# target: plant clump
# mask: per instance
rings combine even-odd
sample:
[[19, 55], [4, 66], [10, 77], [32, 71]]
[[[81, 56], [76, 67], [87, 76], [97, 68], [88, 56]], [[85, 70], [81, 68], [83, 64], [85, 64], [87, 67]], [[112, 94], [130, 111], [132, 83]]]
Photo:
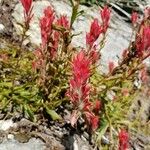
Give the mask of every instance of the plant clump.
[[104, 135], [108, 134], [109, 144], [105, 146], [108, 147], [121, 150], [127, 150], [129, 146], [129, 132], [131, 124], [127, 118], [127, 111], [130, 107], [134, 98], [139, 91], [139, 87], [134, 84], [139, 80], [143, 82], [147, 82], [147, 71], [144, 62], [150, 55], [150, 8], [146, 8], [143, 18], [140, 21], [138, 13], [134, 12], [132, 13], [131, 18], [134, 39], [132, 39], [128, 46], [123, 52], [116, 66], [113, 61], [110, 61], [108, 65], [108, 72], [104, 73], [99, 70], [102, 49], [107, 42], [107, 30], [110, 26], [111, 10], [107, 5], [99, 11], [99, 18], [94, 18], [90, 27], [90, 31], [86, 33], [85, 43], [87, 47], [79, 50], [71, 45], [72, 36], [77, 36], [72, 33], [72, 27], [78, 16], [82, 14], [78, 9], [79, 5], [79, 1], [71, 1], [72, 7], [72, 15], [70, 19], [64, 15], [57, 17], [51, 5], [44, 9], [43, 15], [40, 19], [39, 22], [41, 33], [41, 43], [39, 47], [32, 52], [28, 50], [24, 50], [22, 46], [25, 39], [27, 38], [26, 33], [30, 28], [32, 19], [34, 14], [33, 9], [34, 5], [32, 0], [20, 0], [24, 9], [24, 24], [22, 24], [23, 30], [22, 36], [20, 42], [20, 47], [9, 50], [1, 50], [0, 55], [0, 112], [7, 115], [4, 117], [12, 116], [16, 113], [20, 113], [25, 117], [36, 122], [42, 117], [47, 117], [51, 120], [59, 120], [64, 121], [59, 110], [60, 106], [71, 111], [70, 124], [73, 128], [77, 128], [77, 124], [81, 118], [84, 120], [87, 130], [94, 140], [93, 144], [95, 148], [101, 148], [102, 144], [101, 141]]

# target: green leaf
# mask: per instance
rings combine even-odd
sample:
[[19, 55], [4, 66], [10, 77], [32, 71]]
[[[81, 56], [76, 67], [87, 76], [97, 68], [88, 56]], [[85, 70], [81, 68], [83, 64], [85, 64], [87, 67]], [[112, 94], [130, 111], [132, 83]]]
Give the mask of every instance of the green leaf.
[[0, 87], [12, 87], [12, 82], [1, 82], [0, 85]]
[[101, 124], [101, 126], [99, 130], [97, 138], [97, 142], [101, 140], [102, 136], [104, 135], [107, 130], [107, 129], [109, 126], [109, 124], [107, 120], [103, 120]]
[[24, 108], [25, 112], [28, 116], [33, 122], [36, 122], [36, 119], [34, 113], [31, 108], [27, 105], [24, 105]]
[[55, 111], [50, 109], [47, 107], [46, 106], [46, 111], [51, 117], [54, 121], [56, 120], [60, 120], [61, 118]]
[[4, 90], [0, 93], [4, 96], [8, 96], [12, 91], [9, 89], [2, 89]]
[[77, 17], [78, 13], [78, 5], [74, 5], [76, 6], [73, 6], [72, 10], [71, 23], [71, 28], [73, 24]]
[[72, 6], [74, 6], [73, 0], [69, 0]]

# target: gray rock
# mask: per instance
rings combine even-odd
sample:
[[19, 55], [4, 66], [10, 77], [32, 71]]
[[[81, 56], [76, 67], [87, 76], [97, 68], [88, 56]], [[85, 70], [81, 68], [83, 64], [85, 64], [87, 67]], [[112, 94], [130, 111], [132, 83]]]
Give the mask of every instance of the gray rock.
[[10, 120], [0, 120], [0, 130], [6, 131], [7, 130], [12, 127], [15, 127], [17, 125], [14, 123], [13, 122], [10, 118]]
[[32, 138], [28, 141], [30, 142], [24, 143], [20, 143], [17, 141], [13, 139], [11, 139], [3, 141], [0, 145], [0, 150], [10, 150], [14, 149], [19, 150], [44, 150], [46, 148], [44, 144], [41, 140], [34, 138]]
[[0, 24], [0, 33], [4, 33], [3, 32], [5, 28], [6, 27], [2, 24]]

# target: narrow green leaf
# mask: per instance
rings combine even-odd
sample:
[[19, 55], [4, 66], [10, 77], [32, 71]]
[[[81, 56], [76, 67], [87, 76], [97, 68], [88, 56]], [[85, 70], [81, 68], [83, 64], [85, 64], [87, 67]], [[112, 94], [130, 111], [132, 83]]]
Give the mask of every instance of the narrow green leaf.
[[24, 105], [24, 108], [25, 112], [28, 116], [33, 122], [36, 122], [36, 119], [34, 113], [31, 108], [27, 105]]
[[60, 120], [61, 118], [55, 111], [50, 109], [46, 107], [46, 110], [49, 115], [50, 115], [53, 120]]

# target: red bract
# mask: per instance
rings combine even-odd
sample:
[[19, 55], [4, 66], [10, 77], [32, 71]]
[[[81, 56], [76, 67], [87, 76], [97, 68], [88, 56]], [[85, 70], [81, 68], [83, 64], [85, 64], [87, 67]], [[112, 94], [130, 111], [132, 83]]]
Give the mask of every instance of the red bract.
[[86, 43], [89, 47], [90, 45], [90, 49], [92, 47], [94, 43], [98, 38], [100, 34], [101, 32], [102, 34], [102, 27], [99, 25], [98, 20], [99, 19], [94, 19], [94, 20], [91, 25], [90, 32], [86, 34]]
[[33, 1], [31, 0], [20, 0], [24, 8], [26, 14], [27, 16], [30, 12], [32, 4]]
[[72, 66], [73, 73], [74, 79], [77, 84], [78, 87], [82, 86], [85, 82], [86, 84], [86, 82], [90, 75], [90, 61], [86, 55], [84, 51], [81, 51], [81, 52], [77, 54], [77, 56], [73, 59]]
[[96, 50], [95, 46], [94, 48], [93, 48], [90, 50], [88, 55], [90, 60], [91, 60], [92, 64], [96, 63], [100, 58], [100, 52]]
[[122, 53], [122, 56], [124, 60], [128, 55], [128, 49], [124, 49]]
[[92, 112], [88, 111], [86, 111], [85, 114], [86, 118], [88, 122], [91, 126], [93, 131], [95, 131], [98, 127], [99, 123], [99, 119], [97, 115], [96, 117]]
[[33, 7], [32, 6], [32, 2], [34, 1], [30, 0], [20, 0], [24, 8], [24, 12], [25, 26], [27, 30], [29, 28], [29, 24], [33, 16], [32, 11]]
[[58, 19], [56, 24], [61, 26], [67, 29], [69, 29], [69, 22], [67, 18], [68, 17], [63, 15]]
[[[88, 79], [90, 75], [90, 62], [88, 58], [87, 59], [86, 55], [84, 51], [81, 51], [81, 52], [77, 54], [74, 58], [72, 62], [72, 69], [73, 75], [73, 79], [70, 80], [70, 89], [68, 93], [68, 94], [70, 98], [73, 103], [78, 105], [79, 106], [82, 98], [82, 102], [87, 98], [89, 94], [90, 88], [87, 83]], [[83, 104], [82, 106], [84, 106]], [[83, 107], [82, 108], [83, 110]]]
[[105, 33], [106, 32], [109, 25], [110, 18], [110, 14], [111, 12], [108, 6], [105, 6], [100, 12], [101, 17], [103, 25], [103, 32]]
[[127, 150], [129, 145], [129, 136], [126, 130], [122, 129], [121, 130], [119, 133], [119, 137], [118, 135], [119, 141], [119, 149], [117, 150]]
[[131, 16], [132, 25], [135, 26], [138, 20], [138, 13], [137, 12], [133, 12]]
[[140, 57], [142, 57], [144, 53], [145, 52], [146, 52], [150, 53], [150, 26], [146, 26], [148, 27], [143, 27], [142, 32], [138, 37], [137, 36], [136, 43], [137, 55]]
[[44, 17], [41, 18], [40, 21], [41, 34], [42, 42], [43, 47], [45, 47], [49, 40], [50, 34], [51, 36], [52, 28], [52, 24], [54, 20], [55, 16], [54, 18], [54, 13], [53, 9], [49, 6], [44, 10]]
[[[79, 117], [79, 115], [83, 114], [86, 119], [91, 126], [92, 126], [92, 130], [95, 130], [98, 126], [98, 117], [93, 114], [91, 110], [92, 110], [92, 104], [89, 100], [90, 94], [90, 87], [88, 81], [89, 83], [90, 71], [90, 66], [91, 62], [87, 56], [86, 55], [85, 51], [82, 50], [75, 56], [72, 62], [72, 69], [73, 77], [70, 81], [70, 89], [68, 90], [67, 95], [70, 99], [75, 108], [75, 110], [71, 118], [71, 124], [73, 127]], [[93, 120], [91, 123], [91, 119]], [[83, 113], [80, 113], [81, 112]]]
[[148, 8], [145, 8], [144, 13], [144, 19], [148, 19], [146, 18], [150, 17], [150, 7], [146, 7]]
[[34, 54], [36, 58], [36, 60], [32, 62], [32, 67], [34, 70], [39, 69], [43, 66], [43, 64], [44, 60], [43, 62], [44, 58], [42, 52], [42, 50], [40, 49], [36, 49], [34, 52]]
[[150, 51], [150, 26], [146, 27], [143, 29], [143, 38], [142, 36], [144, 45], [144, 50], [146, 50]]
[[101, 102], [98, 100], [97, 99], [94, 106], [93, 107], [93, 112], [94, 110], [95, 114], [99, 114], [98, 113], [100, 110], [101, 106]]
[[108, 65], [109, 65], [109, 73], [113, 73], [112, 72], [115, 67], [114, 62], [110, 61]]

